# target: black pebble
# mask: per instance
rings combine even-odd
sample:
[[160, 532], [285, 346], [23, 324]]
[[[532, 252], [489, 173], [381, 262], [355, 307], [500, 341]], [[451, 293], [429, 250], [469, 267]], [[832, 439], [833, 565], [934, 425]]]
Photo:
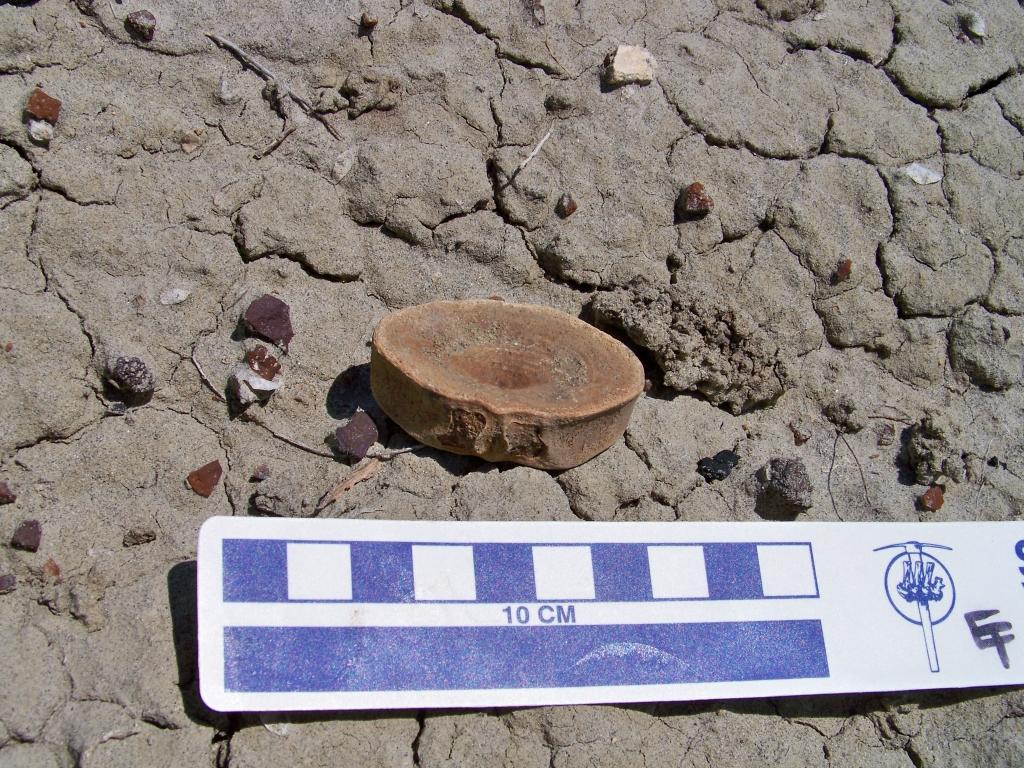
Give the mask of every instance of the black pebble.
[[726, 479], [740, 460], [740, 456], [731, 450], [722, 450], [713, 457], [707, 457], [700, 460], [697, 466], [697, 472], [709, 482]]

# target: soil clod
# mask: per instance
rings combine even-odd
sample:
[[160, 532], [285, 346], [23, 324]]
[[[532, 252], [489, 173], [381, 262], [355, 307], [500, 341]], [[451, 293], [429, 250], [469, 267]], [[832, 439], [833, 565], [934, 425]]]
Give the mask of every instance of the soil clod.
[[146, 527], [133, 528], [124, 534], [123, 541], [123, 546], [128, 547], [137, 546], [155, 541], [157, 537], [155, 532], [152, 528]]
[[762, 517], [774, 519], [790, 519], [812, 506], [813, 485], [803, 460], [799, 458], [776, 458], [771, 460], [756, 473], [758, 487], [756, 510]]

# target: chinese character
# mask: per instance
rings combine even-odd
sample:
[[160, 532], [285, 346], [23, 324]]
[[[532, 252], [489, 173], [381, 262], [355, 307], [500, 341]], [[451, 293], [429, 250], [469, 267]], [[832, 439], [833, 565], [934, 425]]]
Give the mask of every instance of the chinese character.
[[995, 647], [1004, 668], [1009, 669], [1010, 665], [1005, 646], [1016, 637], [1011, 634], [1002, 634], [1012, 629], [1011, 623], [1003, 621], [990, 623], [978, 626], [977, 622], [998, 614], [999, 610], [980, 610], [966, 613], [964, 617], [970, 628], [971, 633], [978, 648], [983, 649]]

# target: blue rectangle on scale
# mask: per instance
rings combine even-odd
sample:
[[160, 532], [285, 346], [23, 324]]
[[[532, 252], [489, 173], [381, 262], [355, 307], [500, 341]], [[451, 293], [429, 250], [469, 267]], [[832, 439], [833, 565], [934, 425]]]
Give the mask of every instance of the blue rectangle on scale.
[[224, 690], [238, 692], [326, 692], [503, 689], [643, 685], [829, 677], [829, 671], [821, 623], [813, 620], [620, 625], [574, 625], [550, 627], [224, 627]]

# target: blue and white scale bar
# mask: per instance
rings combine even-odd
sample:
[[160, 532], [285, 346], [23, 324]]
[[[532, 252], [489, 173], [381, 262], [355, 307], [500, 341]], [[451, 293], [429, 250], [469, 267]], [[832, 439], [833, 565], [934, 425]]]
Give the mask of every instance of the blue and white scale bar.
[[[1024, 540], [1024, 523], [905, 524], [749, 523], [468, 523], [238, 518], [212, 518], [201, 528], [199, 548], [200, 689], [205, 703], [220, 711], [470, 707], [703, 699], [1024, 683], [1024, 642], [1017, 667], [1003, 668], [995, 651], [981, 652], [961, 614], [965, 611], [1000, 609], [999, 619], [1024, 624], [1024, 604], [1016, 543]], [[925, 662], [917, 603], [902, 604], [899, 594], [902, 562], [925, 550], [902, 547], [901, 542], [939, 542], [940, 570], [955, 586], [933, 602], [932, 651], [942, 663], [938, 674]]]

